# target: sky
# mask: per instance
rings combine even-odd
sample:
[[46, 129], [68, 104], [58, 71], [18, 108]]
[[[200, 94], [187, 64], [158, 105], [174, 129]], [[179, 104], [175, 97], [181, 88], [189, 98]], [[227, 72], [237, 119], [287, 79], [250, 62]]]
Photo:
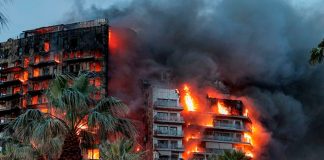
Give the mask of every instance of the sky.
[[[9, 21], [7, 27], [4, 27], [0, 34], [0, 42], [6, 41], [9, 38], [14, 38], [18, 36], [22, 31], [41, 27], [63, 23], [63, 21], [69, 14], [70, 10], [74, 9], [75, 3], [77, 1], [71, 0], [13, 0], [4, 6], [0, 6], [0, 8], [4, 13], [7, 17]], [[107, 7], [117, 1], [121, 1], [123, 3], [129, 1], [127, 0], [81, 0], [87, 8], [93, 5], [100, 7]]]
[[[0, 9], [4, 11], [4, 13], [7, 17], [9, 19], [8, 26], [3, 28], [2, 32], [0, 32], [0, 42], [5, 41], [9, 38], [14, 38], [18, 36], [22, 31], [36, 28], [46, 26], [58, 24], [62, 23], [74, 8], [77, 1], [81, 1], [85, 7], [95, 6], [99, 8], [106, 8], [113, 4], [123, 6], [132, 0], [13, 0], [4, 6], [0, 6]], [[294, 5], [302, 10], [309, 8], [322, 0], [288, 0]]]

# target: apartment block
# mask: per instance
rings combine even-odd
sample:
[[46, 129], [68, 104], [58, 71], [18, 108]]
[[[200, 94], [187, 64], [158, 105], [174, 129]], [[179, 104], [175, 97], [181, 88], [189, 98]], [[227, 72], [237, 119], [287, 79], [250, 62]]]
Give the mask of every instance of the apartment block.
[[146, 134], [147, 138], [147, 143], [146, 147], [148, 151], [148, 160], [177, 160], [182, 159], [182, 154], [184, 151], [184, 149], [182, 141], [184, 136], [183, 131], [183, 124], [185, 123], [183, 118], [181, 112], [183, 108], [180, 104], [179, 97], [179, 93], [177, 89], [169, 88], [158, 86], [151, 85], [146, 88], [144, 93], [145, 97], [146, 110], [147, 122], [146, 121], [148, 130]]

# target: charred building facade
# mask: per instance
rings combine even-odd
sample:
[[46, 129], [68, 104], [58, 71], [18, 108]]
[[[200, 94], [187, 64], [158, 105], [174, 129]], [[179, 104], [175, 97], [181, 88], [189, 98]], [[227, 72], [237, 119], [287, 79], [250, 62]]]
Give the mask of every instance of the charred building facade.
[[96, 20], [69, 24], [65, 24], [39, 28], [32, 30], [24, 31], [18, 39], [10, 39], [6, 42], [0, 43], [0, 121], [2, 124], [17, 116], [22, 110], [30, 108], [37, 108], [44, 112], [48, 112], [47, 98], [44, 94], [44, 90], [48, 88], [51, 79], [57, 74], [63, 73], [76, 74], [84, 71], [89, 72], [89, 77], [91, 85], [95, 86], [98, 90], [96, 94], [92, 95], [95, 99], [99, 99], [107, 94], [109, 73], [108, 74], [109, 42], [109, 27], [107, 19], [100, 19]]

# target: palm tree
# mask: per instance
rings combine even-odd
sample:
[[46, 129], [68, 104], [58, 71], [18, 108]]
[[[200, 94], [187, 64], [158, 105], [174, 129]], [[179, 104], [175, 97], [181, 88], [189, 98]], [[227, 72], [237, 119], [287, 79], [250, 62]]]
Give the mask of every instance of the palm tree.
[[[231, 151], [224, 151], [226, 152], [222, 155], [218, 156], [217, 160], [249, 160], [252, 158], [247, 156], [246, 156], [244, 152], [235, 150]], [[216, 160], [215, 158], [214, 160]]]
[[321, 63], [323, 59], [324, 55], [324, 38], [318, 45], [317, 47], [312, 49], [311, 51], [311, 55], [310, 58], [309, 63], [313, 65]]
[[[7, 19], [5, 15], [4, 14], [1, 9], [2, 9], [4, 8], [0, 8], [0, 23], [1, 27], [5, 25], [7, 23]], [[5, 4], [6, 3], [10, 0], [0, 0], [0, 6], [4, 6]]]
[[[78, 160], [82, 159], [82, 155], [80, 145], [90, 147], [99, 142], [107, 139], [109, 134], [121, 134], [127, 137], [132, 137], [135, 133], [134, 127], [130, 120], [125, 118], [127, 111], [127, 106], [115, 97], [108, 97], [104, 98], [98, 102], [91, 98], [91, 94], [95, 91], [94, 87], [89, 85], [88, 74], [79, 74], [78, 77], [67, 75], [56, 75], [49, 88], [46, 92], [50, 106], [50, 113], [43, 113], [36, 109], [27, 110], [24, 114], [20, 115], [16, 120], [9, 124], [8, 132], [11, 132], [13, 136], [23, 143], [30, 143], [36, 150], [40, 148], [42, 157], [53, 159], [59, 155], [59, 160]], [[62, 145], [58, 145], [60, 141]]]
[[104, 143], [99, 146], [100, 150], [100, 157], [106, 160], [138, 160], [143, 158], [145, 152], [135, 151], [134, 145], [133, 141], [126, 139], [123, 138], [118, 140], [113, 143]]

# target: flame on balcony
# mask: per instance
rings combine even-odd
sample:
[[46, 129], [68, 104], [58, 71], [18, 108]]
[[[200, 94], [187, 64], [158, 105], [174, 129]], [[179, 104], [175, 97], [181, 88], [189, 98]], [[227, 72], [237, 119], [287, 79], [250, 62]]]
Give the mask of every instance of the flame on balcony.
[[224, 115], [229, 115], [229, 113], [230, 113], [228, 108], [225, 106], [223, 102], [218, 102], [217, 105], [218, 109], [218, 113]]
[[[248, 125], [243, 127], [253, 128], [243, 133], [241, 140], [243, 143], [233, 145], [236, 150], [237, 145], [247, 156], [252, 157], [256, 159], [259, 157], [269, 140], [269, 133], [263, 128], [262, 124], [258, 121], [259, 113], [255, 108], [251, 100], [244, 97], [230, 97], [220, 94], [220, 92], [216, 91], [211, 88], [196, 88], [192, 85], [186, 84], [182, 86], [181, 95], [181, 101], [185, 107], [185, 111], [190, 111], [182, 113], [186, 123], [183, 128], [184, 132], [184, 140], [183, 142], [185, 150], [183, 154], [183, 159], [189, 159], [193, 157], [194, 153], [200, 152], [204, 152], [204, 148], [200, 148], [201, 141], [204, 135], [205, 127], [214, 127], [214, 116], [217, 116], [217, 114], [228, 115], [239, 115], [247, 117], [247, 115], [252, 122], [252, 127], [249, 123]], [[212, 106], [208, 108], [202, 99], [205, 98], [205, 93], [208, 93], [208, 97], [212, 97], [224, 99], [236, 99], [241, 100], [246, 108], [241, 112], [232, 108], [226, 103], [222, 101], [218, 101]], [[254, 146], [248, 146], [243, 142], [248, 143]], [[201, 93], [199, 94], [192, 94], [194, 93]]]
[[191, 95], [190, 88], [189, 89], [188, 85], [184, 85], [184, 86], [183, 90], [185, 94], [184, 97], [185, 106], [188, 112], [189, 111], [196, 111], [196, 108], [194, 100]]

